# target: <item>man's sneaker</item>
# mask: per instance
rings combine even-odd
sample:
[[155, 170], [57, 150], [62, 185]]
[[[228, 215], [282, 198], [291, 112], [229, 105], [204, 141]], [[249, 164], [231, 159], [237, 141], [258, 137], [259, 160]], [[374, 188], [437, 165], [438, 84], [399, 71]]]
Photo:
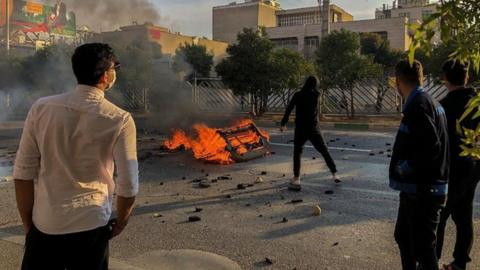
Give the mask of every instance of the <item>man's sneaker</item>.
[[300, 178], [296, 177], [294, 177], [290, 182], [288, 188], [289, 190], [296, 191], [301, 191], [301, 187]]

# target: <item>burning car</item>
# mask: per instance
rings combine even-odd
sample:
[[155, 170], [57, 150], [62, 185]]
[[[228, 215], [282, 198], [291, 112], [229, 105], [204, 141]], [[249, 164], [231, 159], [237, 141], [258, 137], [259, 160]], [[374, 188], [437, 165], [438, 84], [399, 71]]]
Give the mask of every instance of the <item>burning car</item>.
[[268, 133], [259, 129], [252, 120], [245, 119], [228, 128], [211, 128], [203, 124], [198, 124], [193, 126], [196, 136], [193, 138], [188, 136], [186, 132], [182, 130], [175, 130], [171, 138], [163, 142], [163, 148], [172, 151], [187, 150], [191, 150], [196, 159], [212, 163], [227, 165], [237, 162], [242, 162], [247, 161], [265, 156], [269, 154], [269, 137]]

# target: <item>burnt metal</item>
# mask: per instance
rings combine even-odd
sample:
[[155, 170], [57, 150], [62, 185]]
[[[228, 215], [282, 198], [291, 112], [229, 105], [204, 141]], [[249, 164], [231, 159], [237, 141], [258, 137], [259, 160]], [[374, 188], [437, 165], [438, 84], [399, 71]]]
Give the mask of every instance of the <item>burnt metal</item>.
[[[269, 154], [268, 146], [269, 146], [268, 140], [253, 123], [238, 128], [226, 129], [217, 131], [225, 140], [227, 143], [226, 150], [230, 152], [233, 160], [237, 162], [244, 162], [263, 157]], [[250, 131], [255, 132], [260, 138], [259, 143], [251, 144], [246, 144], [242, 143], [241, 146], [245, 146], [244, 147], [249, 150], [243, 154], [238, 153], [236, 148], [232, 146], [232, 141], [236, 140], [239, 142], [241, 142], [240, 138], [244, 132], [245, 133]]]

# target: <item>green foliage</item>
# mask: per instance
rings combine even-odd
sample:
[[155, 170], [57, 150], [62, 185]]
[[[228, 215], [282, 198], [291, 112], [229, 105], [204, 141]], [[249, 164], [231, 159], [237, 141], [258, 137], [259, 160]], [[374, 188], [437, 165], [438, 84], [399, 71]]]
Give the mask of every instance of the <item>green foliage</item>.
[[276, 49], [274, 44], [265, 36], [265, 31], [261, 30], [256, 31], [246, 28], [238, 36], [238, 43], [228, 46], [227, 51], [229, 56], [216, 66], [216, 70], [226, 85], [233, 90], [235, 94], [244, 96], [250, 94], [253, 98], [251, 112], [257, 115], [262, 115], [268, 110], [267, 101], [270, 94], [284, 90], [291, 87], [298, 88], [303, 78], [307, 73], [312, 71], [312, 66], [306, 62], [299, 53], [284, 49]]
[[21, 60], [21, 65], [19, 75], [21, 78], [21, 84], [29, 91], [41, 92], [43, 96], [46, 95], [62, 93], [69, 90], [68, 86], [72, 86], [76, 83], [71, 67], [71, 56], [74, 50], [74, 46], [62, 45], [52, 45], [44, 48], [36, 52], [34, 55]]
[[314, 74], [315, 70], [313, 64], [307, 61], [299, 52], [293, 51], [289, 49], [284, 48], [280, 48], [273, 51], [273, 64], [276, 69], [271, 71], [275, 73], [277, 79], [274, 81], [279, 84], [275, 88], [276, 90], [281, 91], [284, 89], [299, 89], [304, 81], [306, 74]]
[[121, 68], [117, 73], [117, 82], [115, 88], [122, 90], [136, 90], [145, 89], [151, 87], [152, 79], [152, 70], [153, 50], [146, 50], [142, 43], [133, 42], [124, 48], [119, 47], [115, 47], [115, 53], [121, 64]]
[[373, 61], [378, 64], [383, 65], [384, 69], [389, 70], [393, 69], [398, 62], [404, 58], [404, 52], [397, 50], [391, 48], [389, 41], [382, 38], [379, 34], [373, 33], [360, 33], [361, 50], [361, 54], [366, 55], [373, 57]]
[[[317, 72], [320, 83], [320, 87], [323, 91], [327, 91], [332, 88], [340, 88], [343, 92], [343, 100], [342, 102], [348, 116], [354, 117], [353, 91], [354, 85], [365, 79], [381, 76], [382, 71], [381, 66], [374, 63], [373, 57], [360, 54], [361, 44], [359, 35], [343, 29], [339, 31], [334, 31], [322, 40], [319, 48], [316, 53], [316, 62]], [[349, 92], [350, 97], [350, 101], [348, 101], [347, 92]]]
[[174, 58], [173, 67], [176, 72], [185, 72], [187, 77], [192, 77], [196, 72], [197, 76], [205, 77], [209, 77], [213, 64], [213, 59], [214, 55], [212, 53], [208, 52], [206, 46], [186, 43], [180, 47], [176, 50], [176, 54]]
[[[469, 63], [476, 77], [480, 71], [480, 2], [476, 0], [442, 0], [437, 12], [420, 25], [412, 25], [410, 29], [415, 32], [413, 41], [410, 47], [409, 57], [412, 62], [416, 52], [419, 48], [423, 50], [428, 54], [433, 51], [431, 42], [435, 33], [440, 34], [445, 47], [438, 47], [442, 55], [442, 61], [447, 53], [449, 58], [465, 63]], [[462, 149], [465, 151], [460, 155], [480, 159], [480, 126], [474, 129], [460, 126], [461, 121], [467, 117], [472, 117], [476, 118], [480, 117], [480, 96], [477, 96], [470, 101], [464, 114], [457, 124], [458, 131], [464, 136]], [[440, 60], [431, 62], [436, 66]], [[431, 56], [435, 58], [435, 51]]]

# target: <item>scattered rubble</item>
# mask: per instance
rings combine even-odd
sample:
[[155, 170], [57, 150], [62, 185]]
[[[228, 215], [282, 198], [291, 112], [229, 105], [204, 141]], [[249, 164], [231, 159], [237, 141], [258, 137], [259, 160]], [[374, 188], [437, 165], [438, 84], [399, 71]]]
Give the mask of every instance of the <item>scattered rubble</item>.
[[154, 213], [153, 216], [155, 218], [164, 217], [162, 215], [158, 213]]
[[237, 187], [237, 189], [241, 190], [245, 190], [246, 188], [245, 184], [238, 184]]
[[341, 181], [343, 180], [341, 180], [337, 178], [337, 179], [334, 180], [334, 182], [338, 184], [343, 182]]
[[193, 180], [192, 179], [192, 183], [199, 183], [205, 181], [209, 180], [207, 179], [209, 178], [202, 177], [201, 178], [197, 178]]
[[201, 217], [197, 216], [190, 216], [188, 219], [189, 222], [197, 222], [201, 221]]
[[256, 178], [255, 183], [258, 184], [263, 183], [264, 182], [263, 178], [259, 176], [259, 177]]
[[326, 196], [327, 195], [331, 195], [334, 194], [334, 191], [332, 190], [329, 190], [325, 191]]
[[319, 205], [315, 205], [312, 209], [313, 210], [313, 214], [314, 216], [318, 216], [320, 215], [322, 210], [321, 209]]
[[221, 176], [217, 177], [217, 180], [233, 180], [233, 178], [229, 175], [223, 175], [225, 176]]
[[203, 211], [203, 209], [201, 208], [196, 207], [194, 212], [198, 213]]
[[199, 183], [199, 187], [203, 189], [210, 188], [211, 186], [211, 184], [202, 181], [202, 182]]
[[265, 171], [263, 171], [262, 170], [261, 175], [267, 175], [267, 172]]
[[303, 202], [303, 199], [295, 199], [291, 200], [291, 202], [292, 204], [301, 203]]
[[10, 182], [14, 180], [14, 177], [12, 176], [7, 176], [3, 177], [3, 180], [6, 182]]
[[267, 257], [265, 259], [265, 264], [269, 265], [273, 265], [274, 264], [272, 259], [271, 259]]
[[283, 223], [287, 223], [288, 221], [289, 220], [285, 217], [283, 217], [282, 222]]
[[312, 160], [316, 160], [316, 157], [312, 157]]

